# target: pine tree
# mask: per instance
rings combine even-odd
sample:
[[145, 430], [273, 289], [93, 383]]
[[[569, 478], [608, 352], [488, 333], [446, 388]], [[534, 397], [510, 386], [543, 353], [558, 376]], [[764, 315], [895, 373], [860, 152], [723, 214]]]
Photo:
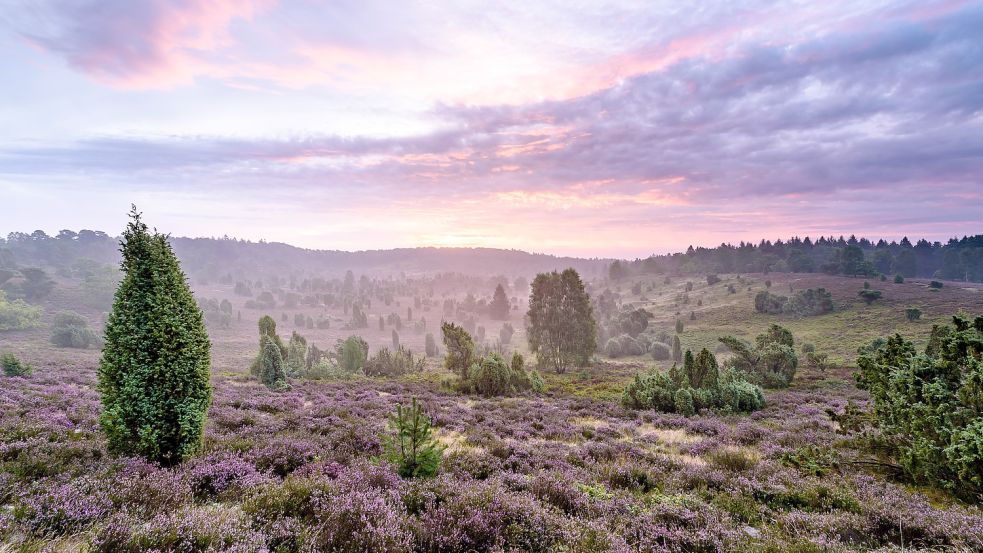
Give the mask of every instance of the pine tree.
[[207, 410], [211, 402], [212, 390], [210, 383], [210, 344], [202, 315], [165, 235], [149, 232], [134, 205], [121, 244], [123, 278], [116, 293], [113, 307], [108, 319], [98, 375], [103, 411], [99, 420], [107, 436], [109, 449], [121, 454], [142, 456], [165, 465], [175, 465], [196, 453], [200, 449]]
[[678, 335], [674, 335], [672, 342], [672, 358], [674, 363], [678, 363], [682, 362], [683, 354], [680, 340]]
[[414, 397], [409, 409], [397, 404], [397, 412], [391, 417], [390, 425], [394, 433], [385, 444], [386, 453], [390, 460], [397, 464], [399, 473], [403, 478], [432, 477], [438, 472], [444, 449], [433, 436], [432, 424]]
[[497, 284], [491, 303], [489, 305], [489, 312], [492, 319], [499, 320], [505, 320], [509, 318], [510, 304], [502, 284]]

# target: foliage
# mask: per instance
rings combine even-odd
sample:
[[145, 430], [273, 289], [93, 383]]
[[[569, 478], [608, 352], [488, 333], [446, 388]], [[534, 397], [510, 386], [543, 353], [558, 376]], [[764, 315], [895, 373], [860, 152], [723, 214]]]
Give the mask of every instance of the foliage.
[[513, 326], [507, 322], [501, 326], [499, 333], [499, 342], [502, 346], [506, 346], [511, 344], [513, 336], [515, 331]]
[[73, 311], [64, 311], [57, 314], [53, 320], [50, 340], [55, 346], [85, 349], [98, 343], [98, 338], [88, 325], [88, 321], [81, 315]]
[[760, 291], [754, 298], [756, 312], [772, 314], [789, 313], [800, 317], [821, 315], [827, 313], [832, 312], [834, 308], [831, 293], [824, 288], [800, 290], [790, 298], [772, 293], [766, 290]]
[[445, 321], [441, 326], [444, 345], [447, 351], [444, 361], [445, 368], [458, 375], [463, 379], [467, 378], [468, 371], [473, 363], [475, 356], [475, 346], [471, 335], [461, 326]]
[[897, 284], [903, 284], [905, 280], [904, 276], [900, 274], [896, 274], [894, 277], [894, 283]]
[[859, 297], [867, 304], [869, 305], [882, 297], [882, 292], [877, 290], [864, 289], [858, 292]]
[[707, 284], [712, 286], [713, 285], [719, 283], [721, 280], [718, 275], [714, 274], [707, 274], [706, 276], [706, 280]]
[[281, 350], [270, 335], [262, 335], [260, 342], [260, 350], [258, 368], [258, 376], [261, 382], [270, 389], [278, 391], [288, 389], [287, 378], [284, 359], [281, 354]]
[[570, 365], [585, 366], [596, 349], [596, 326], [590, 300], [578, 273], [573, 269], [567, 269], [560, 273], [540, 273], [533, 281], [527, 316], [528, 326], [527, 332], [530, 350], [536, 354], [540, 363], [561, 373]]
[[539, 372], [526, 370], [524, 358], [516, 351], [512, 356], [511, 361], [507, 362], [499, 353], [491, 353], [472, 365], [468, 373], [467, 379], [461, 382], [466, 391], [489, 397], [507, 395], [531, 391], [535, 393], [540, 393], [544, 391], [545, 385]]
[[21, 361], [13, 354], [8, 352], [0, 355], [0, 368], [2, 368], [4, 376], [11, 377], [19, 376], [24, 377], [30, 376], [33, 371], [33, 367], [29, 364]]
[[672, 353], [669, 346], [660, 342], [654, 342], [649, 349], [654, 360], [661, 361], [671, 359]]
[[13, 300], [24, 300], [30, 303], [38, 303], [47, 297], [54, 288], [54, 282], [42, 268], [32, 267], [19, 270], [20, 276], [8, 280], [2, 284], [2, 290]]
[[783, 312], [784, 307], [788, 300], [788, 297], [773, 294], [766, 290], [762, 290], [756, 295], [754, 300], [755, 310], [760, 313], [778, 314]]
[[675, 322], [675, 331], [677, 335], [682, 333], [684, 329], [684, 324], [682, 320], [678, 319]]
[[201, 313], [165, 235], [150, 233], [134, 207], [130, 215], [131, 220], [122, 236], [122, 270], [124, 275], [106, 325], [105, 340], [98, 372], [103, 411], [100, 420], [111, 450], [124, 454], [137, 454], [165, 465], [173, 465], [186, 459], [200, 449], [207, 410], [211, 402], [210, 367], [210, 344]]
[[434, 437], [430, 419], [425, 414], [421, 405], [413, 398], [409, 409], [397, 404], [396, 413], [390, 417], [390, 427], [394, 432], [386, 442], [387, 457], [397, 465], [399, 475], [404, 478], [434, 477], [439, 469], [444, 449]]
[[917, 321], [921, 318], [922, 312], [919, 308], [906, 308], [905, 313], [906, 319], [911, 322]]
[[655, 316], [652, 313], [642, 308], [622, 311], [618, 316], [617, 325], [621, 333], [629, 335], [633, 338], [637, 338], [640, 334], [644, 332], [648, 326], [649, 320]]
[[8, 300], [4, 291], [0, 289], [0, 331], [19, 330], [24, 330], [40, 326], [40, 322], [41, 308], [29, 305], [23, 300]]
[[728, 362], [731, 367], [749, 374], [753, 381], [767, 387], [788, 387], [794, 377], [798, 363], [798, 358], [794, 350], [794, 342], [791, 331], [773, 323], [764, 334], [758, 336], [754, 346], [732, 336], [721, 337], [719, 341], [732, 351], [734, 355]]
[[307, 357], [308, 349], [307, 340], [294, 330], [287, 345], [287, 354], [285, 364], [286, 376], [295, 378], [303, 375], [307, 368]]
[[940, 281], [934, 280], [932, 280], [929, 285], [930, 288], [935, 289], [940, 289], [944, 287], [944, 283]]
[[335, 354], [338, 363], [342, 370], [349, 374], [353, 374], [363, 369], [368, 359], [368, 345], [366, 341], [358, 336], [349, 336], [347, 339], [338, 341], [335, 350]]
[[496, 287], [491, 301], [488, 306], [490, 317], [495, 320], [504, 320], [508, 319], [510, 311], [510, 304], [505, 292], [504, 288], [500, 282]]
[[857, 378], [861, 387], [869, 391], [880, 428], [896, 449], [899, 462], [907, 474], [917, 482], [938, 486], [949, 490], [962, 497], [978, 501], [983, 497], [983, 333], [983, 315], [971, 320], [962, 316], [954, 316], [952, 325], [945, 331], [933, 329], [934, 339], [925, 353], [919, 354], [912, 343], [899, 335], [892, 336], [880, 347], [860, 357]]
[[427, 357], [434, 357], [438, 355], [438, 351], [436, 342], [434, 337], [432, 333], [427, 333], [425, 339], [425, 353]]
[[366, 361], [362, 371], [368, 376], [394, 377], [422, 371], [425, 360], [421, 358], [415, 358], [411, 350], [398, 346], [394, 349], [382, 348], [373, 356]]
[[634, 409], [651, 409], [690, 416], [704, 409], [719, 409], [734, 412], [751, 412], [764, 407], [764, 398], [760, 388], [744, 380], [737, 371], [729, 369], [720, 372], [715, 357], [705, 347], [695, 358], [688, 349], [685, 355], [685, 363], [682, 371], [675, 365], [668, 371], [654, 371], [644, 376], [638, 375], [625, 389], [622, 395], [622, 405]]

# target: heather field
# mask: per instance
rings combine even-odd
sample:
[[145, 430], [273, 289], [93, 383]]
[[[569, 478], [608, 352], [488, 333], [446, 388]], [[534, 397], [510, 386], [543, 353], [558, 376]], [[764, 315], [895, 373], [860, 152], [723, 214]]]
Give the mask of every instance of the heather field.
[[[934, 293], [923, 283], [874, 283], [887, 297], [871, 307], [853, 299], [863, 280], [829, 275], [727, 275], [713, 287], [693, 277], [689, 303], [703, 302], [681, 334], [686, 349], [710, 346], [723, 334], [753, 335], [777, 320], [837, 360], [826, 369], [800, 368], [790, 388], [765, 391], [766, 407], [750, 414], [719, 414], [706, 410], [692, 417], [621, 406], [621, 391], [636, 373], [667, 364], [649, 356], [597, 357], [588, 368], [558, 375], [545, 370], [546, 392], [488, 398], [455, 390], [439, 356], [427, 358], [422, 371], [391, 378], [354, 377], [343, 381], [292, 379], [288, 391], [272, 391], [249, 375], [249, 363], [257, 353], [254, 309], [226, 328], [211, 328], [214, 396], [200, 453], [177, 467], [165, 468], [137, 458], [110, 454], [98, 420], [101, 407], [96, 385], [97, 349], [59, 349], [48, 342], [46, 328], [3, 333], [2, 346], [36, 367], [29, 377], [3, 377], [0, 403], [0, 551], [427, 551], [450, 552], [489, 551], [983, 551], [983, 511], [936, 489], [911, 485], [891, 458], [876, 453], [877, 431], [863, 423], [869, 397], [853, 384], [855, 347], [894, 330], [924, 341], [932, 324], [956, 311], [983, 312], [980, 284], [952, 284]], [[421, 402], [445, 454], [436, 477], [403, 479], [383, 454], [390, 413], [413, 398]], [[800, 319], [754, 313], [752, 297], [769, 279], [773, 290], [822, 285], [832, 290], [838, 309], [824, 316]], [[691, 310], [678, 299], [687, 279], [646, 281], [642, 294], [631, 294], [637, 279], [614, 286], [625, 306], [643, 305], [656, 314], [651, 326], [661, 328]], [[65, 281], [47, 301], [46, 314], [76, 304], [71, 282]], [[353, 332], [337, 324], [334, 329], [304, 331], [313, 342], [326, 344]], [[229, 287], [196, 285], [196, 296], [236, 300]], [[366, 331], [373, 351], [385, 343], [390, 331]], [[922, 305], [924, 321], [905, 321], [903, 308]], [[410, 347], [422, 349], [422, 337], [410, 334]], [[520, 315], [510, 322], [521, 329]]]

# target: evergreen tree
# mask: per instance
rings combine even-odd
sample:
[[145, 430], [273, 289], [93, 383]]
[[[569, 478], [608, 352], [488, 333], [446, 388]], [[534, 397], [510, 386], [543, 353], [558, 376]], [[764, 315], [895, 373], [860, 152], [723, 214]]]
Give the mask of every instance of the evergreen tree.
[[447, 351], [444, 362], [447, 369], [457, 374], [463, 379], [467, 379], [467, 372], [475, 360], [475, 344], [469, 333], [462, 327], [453, 323], [445, 322], [441, 324], [443, 341]]
[[679, 337], [678, 335], [674, 335], [672, 341], [672, 358], [675, 363], [680, 363], [682, 360], [683, 354]]
[[497, 320], [505, 320], [509, 318], [510, 304], [502, 284], [498, 284], [496, 288], [491, 302], [489, 305], [489, 313], [492, 319]]
[[174, 465], [190, 457], [200, 449], [207, 409], [211, 403], [212, 389], [210, 382], [210, 345], [202, 315], [165, 235], [150, 232], [134, 206], [130, 214], [131, 220], [123, 234], [121, 246], [123, 279], [116, 293], [113, 308], [108, 318], [98, 376], [103, 409], [100, 420], [112, 451], [129, 455], [137, 454], [165, 465]]
[[432, 477], [438, 472], [443, 453], [443, 448], [434, 437], [431, 423], [414, 397], [409, 409], [397, 404], [397, 410], [390, 420], [390, 426], [395, 433], [386, 440], [385, 446], [387, 457], [397, 465], [399, 475], [404, 478]]

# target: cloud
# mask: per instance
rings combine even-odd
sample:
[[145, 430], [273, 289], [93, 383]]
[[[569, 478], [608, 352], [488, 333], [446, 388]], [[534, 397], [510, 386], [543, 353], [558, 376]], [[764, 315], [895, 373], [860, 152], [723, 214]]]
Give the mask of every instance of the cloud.
[[[678, 19], [680, 29], [653, 31], [658, 22], [641, 21], [635, 38], [590, 35], [600, 46], [580, 64], [568, 65], [557, 56], [528, 84], [539, 96], [553, 74], [570, 78], [541, 99], [506, 94], [497, 102], [442, 101], [442, 49], [455, 41], [429, 41], [404, 30], [371, 44], [351, 32], [318, 37], [313, 22], [291, 45], [299, 64], [255, 72], [284, 82], [328, 76], [381, 87], [418, 79], [432, 99], [433, 132], [399, 137], [327, 136], [311, 132], [284, 139], [210, 136], [104, 136], [63, 143], [8, 143], [0, 152], [0, 178], [39, 180], [47, 178], [75, 179], [95, 187], [150, 191], [209, 191], [212, 195], [273, 193], [312, 213], [324, 209], [360, 229], [362, 219], [400, 221], [393, 231], [434, 243], [472, 240], [483, 245], [505, 245], [532, 236], [559, 251], [618, 242], [642, 255], [646, 241], [755, 239], [794, 229], [794, 233], [888, 232], [910, 224], [910, 230], [977, 227], [983, 219], [983, 34], [983, 7], [977, 4], [888, 4], [864, 11], [810, 6], [789, 14], [750, 4], [733, 12], [719, 5], [694, 21]], [[259, 12], [218, 10], [206, 16], [182, 3], [189, 16], [148, 38], [149, 49], [154, 60], [198, 56], [195, 44], [220, 50], [230, 41], [229, 23]], [[79, 51], [101, 50], [70, 33], [58, 35], [57, 47], [76, 44]], [[475, 20], [476, 32], [501, 26], [500, 14]], [[142, 74], [142, 64], [122, 58], [119, 75]], [[558, 23], [566, 34], [586, 24], [575, 17]], [[521, 28], [543, 15], [523, 12], [516, 17]], [[615, 21], [634, 31], [629, 8]], [[359, 24], [383, 16], [355, 10]], [[454, 23], [436, 29], [443, 38], [458, 32]], [[419, 22], [433, 21], [434, 13], [407, 14]], [[453, 229], [474, 225], [466, 237]], [[421, 67], [405, 66], [420, 55]], [[638, 238], [618, 239], [630, 229]]]
[[106, 82], [127, 87], [164, 87], [191, 81], [204, 67], [202, 53], [218, 51], [233, 44], [227, 27], [236, 19], [249, 19], [271, 5], [271, 0], [65, 0], [42, 3], [21, 14], [17, 21], [22, 28], [21, 34], [37, 45], [63, 56], [71, 66]]

